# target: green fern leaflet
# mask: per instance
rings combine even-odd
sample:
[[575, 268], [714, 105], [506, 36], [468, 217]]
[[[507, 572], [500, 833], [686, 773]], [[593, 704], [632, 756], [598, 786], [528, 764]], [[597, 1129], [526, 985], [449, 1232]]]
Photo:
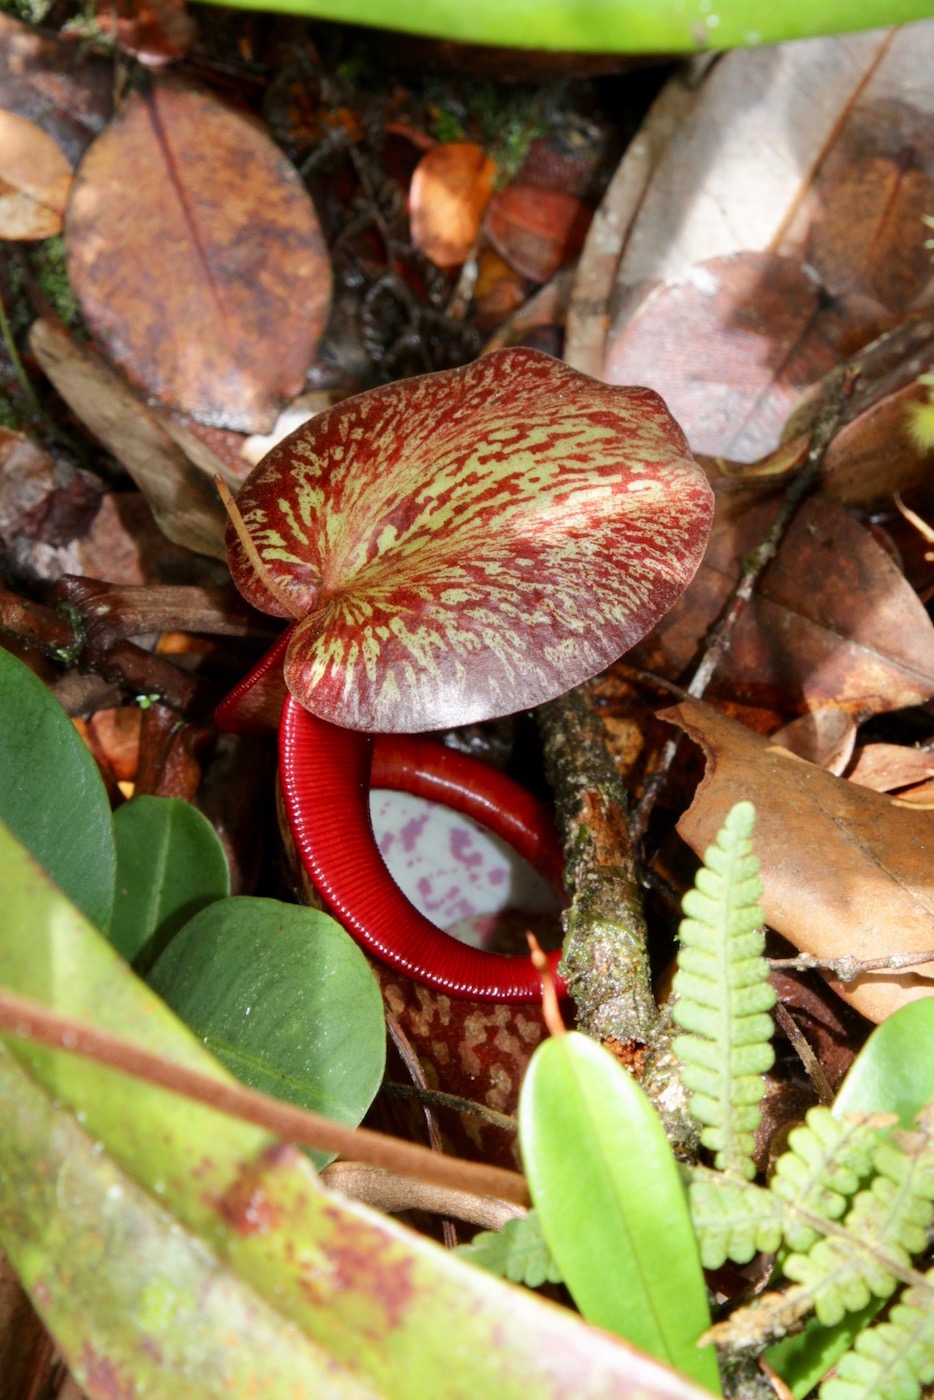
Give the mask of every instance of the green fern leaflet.
[[715, 1154], [715, 1165], [723, 1171], [750, 1181], [755, 1174], [752, 1155], [764, 1085], [761, 1077], [773, 1064], [771, 1009], [776, 999], [768, 980], [759, 898], [762, 891], [751, 840], [756, 811], [750, 802], [740, 802], [731, 809], [714, 845], [708, 848], [693, 889], [684, 897], [677, 973], [674, 982], [676, 1023], [690, 1034], [678, 1036], [673, 1047], [684, 1066], [683, 1081], [691, 1093], [690, 1110], [703, 1125], [700, 1141]]

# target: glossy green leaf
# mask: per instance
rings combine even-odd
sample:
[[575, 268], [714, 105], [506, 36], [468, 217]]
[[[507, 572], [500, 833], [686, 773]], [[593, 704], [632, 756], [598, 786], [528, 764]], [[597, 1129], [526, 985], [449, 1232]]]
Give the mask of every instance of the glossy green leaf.
[[720, 1395], [717, 1361], [712, 1347], [697, 1348], [697, 1340], [710, 1324], [704, 1279], [678, 1167], [655, 1109], [634, 1079], [598, 1044], [576, 1032], [546, 1040], [534, 1054], [522, 1088], [519, 1115], [521, 1149], [532, 1196], [547, 1241], [576, 1304], [587, 1319], [622, 1336]]
[[[360, 1122], [381, 1083], [385, 1061], [385, 1021], [380, 991], [370, 966], [355, 942], [334, 919], [320, 911], [267, 899], [241, 897], [218, 900], [193, 918], [178, 934], [149, 975], [150, 984], [213, 1054], [247, 1085], [353, 1126]], [[319, 1154], [319, 1165], [332, 1160]]]
[[95, 762], [65, 712], [38, 677], [10, 653], [0, 648], [0, 817], [61, 888], [98, 928], [108, 928], [114, 895], [115, 855], [111, 813], [106, 791]]
[[195, 807], [177, 799], [142, 795], [121, 806], [113, 816], [117, 853], [116, 889], [109, 938], [114, 947], [142, 973], [150, 968], [181, 927], [202, 908], [230, 893], [230, 877], [225, 851], [212, 825]]
[[833, 1112], [838, 1117], [847, 1113], [897, 1113], [902, 1127], [909, 1128], [921, 1108], [934, 1100], [934, 997], [924, 997], [909, 1002], [875, 1028], [853, 1063], [834, 1101]]
[[[703, 1400], [698, 1388], [564, 1310], [478, 1271], [403, 1227], [320, 1188], [308, 1159], [249, 1124], [82, 1059], [11, 1038], [7, 1045], [48, 1093], [74, 1113], [99, 1150], [172, 1215], [165, 1247], [178, 1227], [199, 1236], [210, 1249], [218, 1287], [239, 1279], [317, 1345], [325, 1357], [316, 1387], [297, 1377], [297, 1396], [340, 1394], [337, 1381], [346, 1374], [390, 1400], [471, 1400], [494, 1393], [501, 1400], [604, 1400], [610, 1393], [621, 1400]], [[222, 1078], [228, 1077], [192, 1035], [58, 892], [18, 844], [0, 826], [0, 985], [126, 1037], [170, 1059]], [[121, 1267], [119, 1249], [75, 1259], [66, 1296], [60, 1291], [45, 1309], [53, 1334], [61, 1327], [71, 1364], [81, 1366], [85, 1340], [68, 1323], [95, 1292], [101, 1269]], [[50, 1162], [43, 1152], [23, 1163], [17, 1182], [18, 1195], [33, 1189], [49, 1202], [69, 1202], [67, 1154], [51, 1164], [51, 1194], [44, 1197]], [[24, 1272], [52, 1225], [45, 1216], [13, 1241]], [[111, 1308], [94, 1307], [108, 1338], [128, 1325], [120, 1287], [113, 1287]], [[174, 1399], [199, 1396], [203, 1363], [194, 1355], [186, 1389], [168, 1385], [149, 1393]], [[92, 1400], [111, 1398], [106, 1372], [84, 1382]], [[142, 1302], [159, 1318], [161, 1297], [159, 1288]], [[10, 1227], [0, 1215], [0, 1245]], [[256, 1350], [266, 1348], [268, 1332], [260, 1334]], [[131, 1291], [126, 1307], [140, 1304]]]
[[765, 7], [757, 0], [617, 0], [611, 4], [600, 0], [535, 0], [476, 0], [468, 6], [453, 0], [424, 0], [410, 7], [388, 7], [384, 0], [234, 0], [240, 7], [293, 13], [405, 31], [469, 43], [582, 52], [687, 53], [708, 48], [723, 49], [906, 22], [932, 14], [929, 0], [822, 0], [818, 3], [792, 0]]

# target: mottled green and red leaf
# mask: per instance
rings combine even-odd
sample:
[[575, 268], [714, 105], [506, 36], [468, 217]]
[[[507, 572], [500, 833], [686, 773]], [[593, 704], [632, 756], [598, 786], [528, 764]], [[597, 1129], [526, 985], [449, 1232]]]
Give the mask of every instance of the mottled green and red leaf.
[[639, 640], [679, 598], [701, 560], [713, 513], [711, 491], [662, 400], [649, 389], [610, 387], [534, 350], [516, 349], [494, 353], [466, 367], [398, 382], [346, 401], [301, 427], [266, 456], [241, 489], [237, 504], [271, 586], [255, 571], [232, 525], [226, 538], [231, 571], [243, 596], [266, 612], [284, 615], [283, 597], [297, 619], [285, 656], [285, 683], [298, 701], [314, 713], [348, 728], [385, 732], [421, 730], [505, 714], [545, 701], [598, 672]]

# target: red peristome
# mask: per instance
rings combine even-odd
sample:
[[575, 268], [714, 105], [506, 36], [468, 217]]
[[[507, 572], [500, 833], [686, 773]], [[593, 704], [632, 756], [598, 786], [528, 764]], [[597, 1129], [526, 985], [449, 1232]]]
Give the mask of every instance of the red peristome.
[[[468, 947], [433, 925], [414, 907], [393, 880], [378, 849], [369, 814], [369, 783], [420, 792], [480, 821], [558, 884], [563, 859], [559, 840], [546, 811], [510, 779], [474, 759], [426, 740], [369, 737], [331, 725], [310, 714], [290, 697], [285, 702], [280, 729], [280, 776], [283, 800], [295, 846], [308, 875], [327, 907], [350, 933], [380, 961], [418, 982], [456, 998], [535, 1004], [542, 1000], [541, 977], [529, 957], [511, 956]], [[560, 996], [567, 988], [557, 973], [560, 950], [547, 955]]]
[[[264, 566], [298, 618], [285, 655], [285, 683], [301, 705], [335, 724], [372, 732], [416, 731], [482, 719], [539, 704], [598, 672], [643, 637], [679, 597], [700, 563], [712, 519], [712, 492], [663, 402], [652, 390], [604, 385], [537, 351], [520, 349], [497, 352], [463, 368], [401, 381], [346, 401], [303, 426], [268, 454], [243, 485], [237, 503]], [[227, 540], [231, 572], [240, 591], [255, 607], [282, 616], [283, 606], [254, 571], [231, 527]]]

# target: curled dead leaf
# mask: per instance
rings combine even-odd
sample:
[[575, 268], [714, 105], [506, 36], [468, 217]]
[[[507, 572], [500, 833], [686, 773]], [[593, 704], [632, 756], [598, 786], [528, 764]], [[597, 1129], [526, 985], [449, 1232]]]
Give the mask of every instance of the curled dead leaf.
[[[774, 745], [700, 701], [687, 700], [660, 713], [662, 718], [680, 726], [705, 751], [706, 771], [693, 802], [678, 824], [678, 832], [699, 855], [713, 842], [727, 812], [738, 799], [750, 799], [756, 807], [755, 847], [763, 886], [762, 906], [767, 922], [797, 948], [824, 959], [847, 957], [863, 960], [934, 948], [934, 813], [896, 807], [890, 799], [828, 773]], [[847, 984], [828, 979], [844, 999], [872, 1021], [881, 1021], [909, 1000], [934, 993], [934, 964], [911, 971], [872, 971]]]
[[188, 458], [163, 427], [158, 417], [91, 348], [78, 344], [61, 325], [41, 319], [32, 326], [28, 343], [45, 373], [81, 421], [99, 438], [131, 475], [145, 495], [160, 528], [170, 540], [196, 552], [223, 559], [224, 514], [212, 482]]

